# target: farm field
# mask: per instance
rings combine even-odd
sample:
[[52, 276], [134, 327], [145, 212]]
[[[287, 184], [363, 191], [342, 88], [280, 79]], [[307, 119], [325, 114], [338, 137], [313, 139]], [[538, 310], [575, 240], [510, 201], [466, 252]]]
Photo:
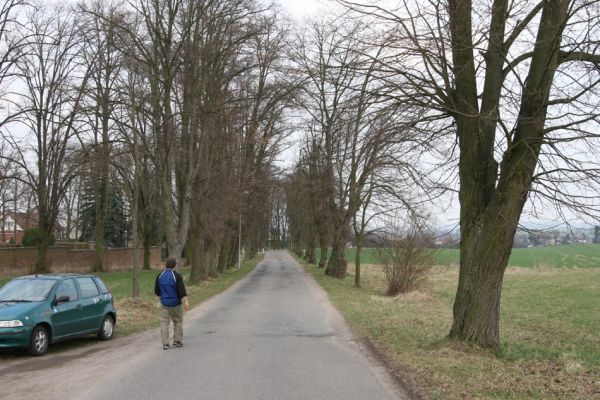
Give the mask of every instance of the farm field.
[[[354, 287], [353, 264], [350, 262], [348, 275], [343, 281], [326, 277], [321, 269], [305, 264], [307, 269], [326, 291], [332, 301], [345, 317], [357, 335], [369, 340], [397, 374], [424, 399], [600, 399], [600, 316], [597, 312], [600, 308], [600, 268], [528, 268], [512, 267], [507, 270], [503, 287], [501, 310], [501, 351], [498, 356], [445, 338], [452, 323], [452, 307], [458, 279], [458, 269], [450, 266], [436, 266], [420, 290], [393, 298], [384, 296], [385, 282], [380, 269], [369, 264], [363, 268], [361, 290]], [[538, 254], [558, 254], [551, 252]]]
[[[523, 248], [519, 248], [513, 249], [509, 262], [509, 267], [552, 267], [583, 268], [600, 268], [600, 244], [591, 244], [587, 245], [567, 245], [543, 247]], [[435, 252], [436, 265], [446, 265], [459, 264], [459, 249], [440, 249]], [[362, 264], [377, 264], [377, 249], [367, 248], [362, 251], [361, 258]], [[346, 257], [349, 262], [353, 262], [356, 252], [356, 248], [348, 248], [346, 251]], [[320, 252], [317, 248], [317, 260]]]

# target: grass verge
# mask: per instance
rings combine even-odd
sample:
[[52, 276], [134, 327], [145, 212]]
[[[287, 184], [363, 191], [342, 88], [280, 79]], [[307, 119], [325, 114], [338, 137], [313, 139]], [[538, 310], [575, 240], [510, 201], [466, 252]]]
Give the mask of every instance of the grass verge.
[[[131, 298], [132, 286], [131, 272], [119, 272], [97, 273], [110, 289], [113, 296], [117, 313], [117, 324], [114, 337], [122, 336], [160, 326], [159, 318], [160, 308], [159, 302], [154, 294], [154, 285], [158, 270], [141, 270], [140, 275], [140, 282], [141, 296], [136, 299]], [[215, 279], [210, 279], [194, 286], [188, 283], [190, 269], [184, 269], [183, 272], [191, 308], [225, 290], [252, 270], [262, 260], [263, 255], [250, 260], [242, 262], [240, 270], [234, 269], [225, 272]], [[87, 337], [59, 343], [50, 346], [49, 352], [61, 351], [65, 349], [83, 345], [96, 340]], [[0, 360], [15, 355], [14, 352], [3, 352], [0, 356]], [[1, 278], [0, 287], [10, 280], [12, 278]]]
[[368, 338], [397, 374], [407, 376], [421, 397], [427, 399], [600, 399], [600, 302], [598, 298], [600, 287], [600, 269], [530, 268], [509, 268], [506, 275], [501, 306], [501, 330], [502, 350], [500, 356], [445, 339], [452, 320], [452, 307], [458, 276], [457, 267], [436, 267], [425, 286], [419, 291], [393, 298], [384, 296], [385, 282], [379, 268], [367, 265], [363, 273], [363, 289], [354, 288], [352, 273], [344, 281], [323, 276], [323, 269], [302, 263], [327, 292], [331, 300], [342, 313], [358, 335]]

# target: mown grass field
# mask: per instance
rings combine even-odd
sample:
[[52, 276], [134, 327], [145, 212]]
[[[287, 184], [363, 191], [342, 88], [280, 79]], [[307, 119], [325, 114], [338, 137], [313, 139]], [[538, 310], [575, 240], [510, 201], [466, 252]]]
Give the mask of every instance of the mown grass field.
[[[516, 267], [540, 267], [595, 268], [600, 267], [600, 244], [589, 245], [569, 245], [513, 249], [509, 262], [509, 266]], [[434, 252], [437, 265], [448, 265], [459, 264], [459, 249], [441, 249]], [[361, 257], [362, 263], [367, 264], [377, 264], [377, 250], [372, 248], [367, 248], [362, 250]], [[349, 262], [354, 262], [356, 252], [356, 248], [349, 248], [346, 252], [346, 257]], [[317, 248], [317, 260], [319, 256], [320, 252]]]
[[502, 347], [500, 356], [445, 339], [452, 321], [452, 308], [458, 276], [458, 268], [454, 266], [439, 266], [434, 268], [425, 285], [419, 291], [393, 298], [384, 296], [385, 281], [378, 267], [370, 265], [365, 267], [363, 273], [363, 288], [357, 290], [353, 285], [352, 267], [346, 279], [340, 281], [324, 276], [322, 270], [310, 265], [306, 267], [322, 286], [359, 336], [368, 337], [392, 366], [424, 399], [600, 399], [600, 268], [508, 268], [503, 289], [501, 309], [501, 335]]
[[[131, 298], [132, 288], [132, 272], [121, 272], [97, 273], [109, 288], [113, 296], [117, 313], [117, 324], [115, 332], [115, 337], [121, 336], [160, 326], [159, 317], [160, 307], [158, 299], [154, 294], [154, 285], [158, 270], [142, 271], [140, 273], [140, 284], [141, 296], [137, 299]], [[234, 269], [226, 272], [217, 278], [208, 280], [197, 285], [189, 285], [188, 280], [191, 269], [183, 269], [183, 273], [191, 307], [200, 303], [225, 290], [252, 270], [262, 259], [262, 255], [252, 260], [242, 262], [240, 270]], [[76, 340], [63, 342], [50, 346], [49, 352], [59, 351], [63, 349], [81, 345], [91, 342], [89, 337]], [[0, 287], [6, 283], [11, 278], [0, 278]], [[7, 356], [7, 354], [0, 354], [0, 359]]]

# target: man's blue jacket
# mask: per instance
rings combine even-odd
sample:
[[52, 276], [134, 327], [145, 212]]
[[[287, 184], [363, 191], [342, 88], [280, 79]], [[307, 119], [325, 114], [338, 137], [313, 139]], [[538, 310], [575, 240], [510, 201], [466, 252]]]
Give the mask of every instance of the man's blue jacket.
[[155, 295], [160, 296], [161, 304], [168, 307], [174, 307], [180, 305], [183, 297], [187, 296], [187, 294], [183, 280], [183, 278], [180, 273], [169, 268], [165, 268], [157, 277], [155, 283]]

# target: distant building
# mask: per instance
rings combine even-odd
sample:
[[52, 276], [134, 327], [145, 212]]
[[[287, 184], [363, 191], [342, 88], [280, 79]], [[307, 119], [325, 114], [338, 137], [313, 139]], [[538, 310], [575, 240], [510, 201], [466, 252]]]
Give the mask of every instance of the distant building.
[[0, 221], [0, 241], [3, 243], [9, 243], [14, 239], [15, 244], [20, 245], [22, 244], [24, 233], [27, 228], [38, 226], [38, 218], [37, 214], [31, 213], [22, 213], [8, 212], [5, 217], [4, 221]]

